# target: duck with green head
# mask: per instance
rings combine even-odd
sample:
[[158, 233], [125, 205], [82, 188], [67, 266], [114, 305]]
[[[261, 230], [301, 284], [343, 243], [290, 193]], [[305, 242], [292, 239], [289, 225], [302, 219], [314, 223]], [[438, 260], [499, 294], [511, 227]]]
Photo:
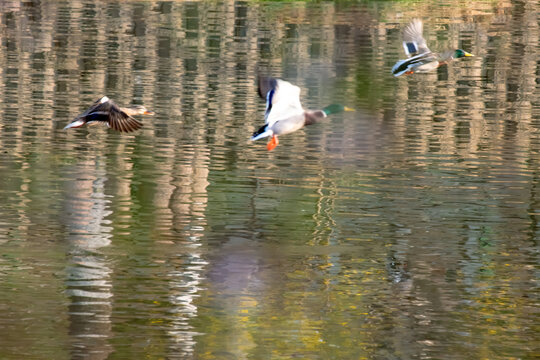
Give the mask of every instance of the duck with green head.
[[258, 87], [259, 95], [266, 100], [265, 125], [252, 134], [251, 141], [270, 136], [271, 140], [267, 145], [267, 150], [273, 150], [278, 144], [278, 136], [288, 134], [296, 131], [307, 125], [310, 125], [322, 121], [329, 115], [345, 111], [354, 111], [354, 110], [339, 104], [332, 104], [320, 110], [304, 110], [300, 101], [300, 88], [286, 81], [270, 77], [260, 77]]
[[428, 48], [425, 40], [422, 35], [423, 31], [423, 22], [419, 19], [414, 19], [403, 29], [403, 46], [408, 59], [398, 61], [392, 69], [392, 74], [396, 77], [404, 74], [423, 73], [432, 71], [436, 69], [440, 66], [448, 63], [458, 58], [475, 56], [461, 49], [450, 50], [440, 53], [433, 52]]

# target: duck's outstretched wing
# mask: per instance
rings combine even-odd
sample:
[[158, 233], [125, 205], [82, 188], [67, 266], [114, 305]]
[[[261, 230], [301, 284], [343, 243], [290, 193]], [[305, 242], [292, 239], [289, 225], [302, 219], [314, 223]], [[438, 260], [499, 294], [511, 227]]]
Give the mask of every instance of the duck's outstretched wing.
[[125, 113], [120, 107], [107, 97], [105, 96], [98, 100], [84, 113], [80, 117], [86, 118], [86, 123], [95, 122], [103, 122], [113, 129], [122, 132], [131, 132], [140, 129], [143, 125], [141, 122]]
[[140, 121], [128, 115], [124, 112], [118, 107], [113, 107], [109, 114], [109, 120], [108, 124], [112, 129], [123, 132], [131, 132], [139, 129], [144, 125]]
[[269, 77], [260, 77], [258, 90], [259, 94], [266, 102], [265, 123], [271, 126], [277, 121], [282, 120], [300, 114], [304, 113], [300, 100], [300, 88], [286, 81]]
[[268, 116], [272, 108], [274, 100], [274, 96], [277, 88], [277, 79], [270, 77], [259, 77], [258, 88], [258, 95], [266, 101], [265, 119], [265, 123], [267, 123]]
[[423, 36], [423, 22], [419, 19], [413, 19], [403, 30], [403, 46], [406, 53], [408, 57], [413, 57], [417, 55], [431, 52], [427, 46], [426, 41]]

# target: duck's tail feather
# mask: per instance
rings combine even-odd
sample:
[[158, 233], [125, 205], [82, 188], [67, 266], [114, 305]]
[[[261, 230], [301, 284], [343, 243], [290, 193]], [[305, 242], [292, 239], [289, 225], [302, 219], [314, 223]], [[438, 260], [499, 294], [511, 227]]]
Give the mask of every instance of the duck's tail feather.
[[392, 74], [396, 77], [397, 77], [403, 74], [409, 70], [409, 66], [410, 64], [409, 59], [405, 60], [400, 60], [393, 66], [392, 70]]
[[261, 128], [254, 132], [251, 138], [252, 142], [253, 141], [266, 137], [271, 136], [273, 135], [273, 131], [270, 129], [268, 129], [268, 125], [265, 125], [261, 127]]

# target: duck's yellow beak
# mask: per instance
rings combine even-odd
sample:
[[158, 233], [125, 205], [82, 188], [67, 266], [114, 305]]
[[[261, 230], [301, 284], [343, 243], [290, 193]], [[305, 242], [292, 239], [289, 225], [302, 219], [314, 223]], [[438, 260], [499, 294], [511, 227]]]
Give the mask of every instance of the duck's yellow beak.
[[344, 107], [344, 111], [354, 112], [355, 110], [355, 109], [348, 107]]
[[474, 55], [470, 53], [464, 51], [464, 56], [467, 57], [473, 57]]
[[148, 110], [144, 110], [146, 111], [142, 114], [147, 115], [155, 115], [155, 112]]

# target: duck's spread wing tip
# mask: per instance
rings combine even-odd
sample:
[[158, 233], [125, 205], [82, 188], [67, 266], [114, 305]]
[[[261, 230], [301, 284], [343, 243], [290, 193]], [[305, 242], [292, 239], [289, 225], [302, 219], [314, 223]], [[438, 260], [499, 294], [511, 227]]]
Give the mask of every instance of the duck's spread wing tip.
[[275, 78], [271, 77], [263, 76], [259, 76], [258, 81], [258, 93], [260, 97], [266, 100], [268, 92], [276, 88], [277, 86], [277, 81]]
[[132, 117], [121, 111], [114, 110], [116, 111], [111, 111], [109, 118], [109, 126], [113, 129], [122, 132], [130, 132], [135, 131], [139, 129], [143, 126], [142, 122]]
[[403, 46], [408, 58], [419, 54], [430, 52], [429, 48], [427, 46], [426, 41], [423, 36], [423, 24], [422, 20], [416, 18], [411, 21], [403, 30]]

